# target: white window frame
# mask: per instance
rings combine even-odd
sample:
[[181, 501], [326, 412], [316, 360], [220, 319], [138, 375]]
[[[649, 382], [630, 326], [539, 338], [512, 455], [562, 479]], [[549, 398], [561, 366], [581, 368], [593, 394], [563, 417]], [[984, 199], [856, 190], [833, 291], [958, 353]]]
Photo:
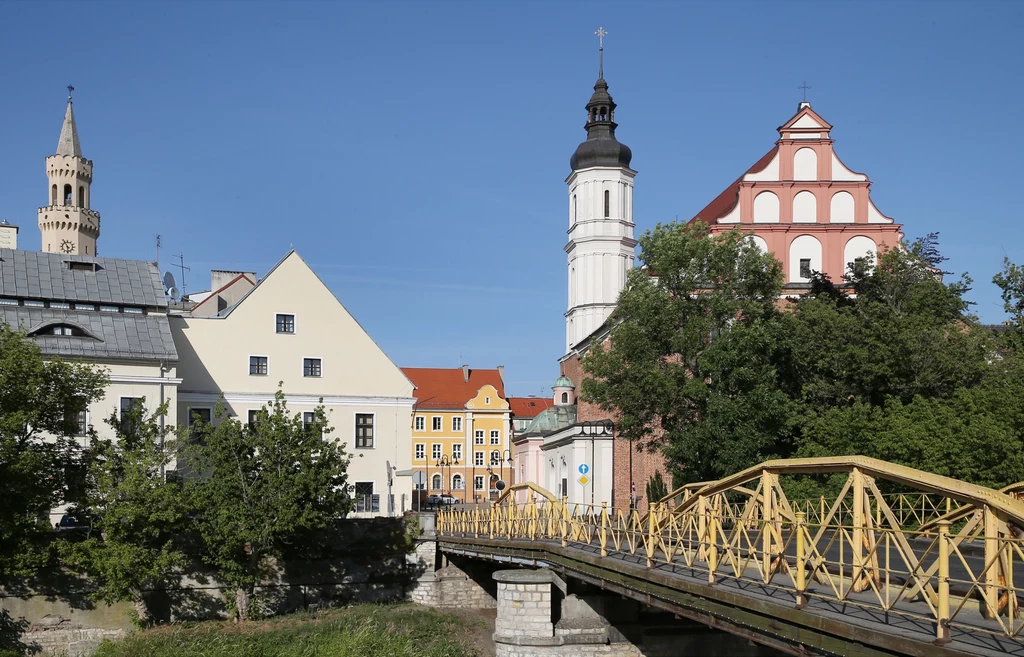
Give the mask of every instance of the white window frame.
[[485, 481], [485, 477], [481, 475], [474, 475], [474, 488], [477, 492], [485, 489], [486, 482]]
[[489, 465], [493, 466], [497, 466], [501, 464], [502, 458], [502, 454], [500, 450], [490, 450], [490, 461]]
[[[297, 330], [298, 324], [297, 317], [298, 317], [297, 313], [291, 312], [275, 312], [275, 335], [293, 335], [297, 334]], [[280, 315], [291, 315], [293, 322], [293, 331], [289, 333], [290, 332], [277, 332], [277, 317]]]
[[474, 465], [477, 467], [484, 467], [486, 464], [486, 451], [474, 451]]
[[490, 430], [490, 445], [501, 445], [501, 430]]
[[457, 415], [452, 417], [452, 432], [462, 432], [463, 421], [462, 423], [463, 418]]
[[474, 435], [474, 445], [486, 445], [486, 438], [484, 430], [475, 430]]
[[426, 416], [421, 415], [417, 415], [414, 419], [414, 431], [418, 431], [422, 432], [425, 431], [425, 422]]
[[[247, 357], [247, 366], [246, 368], [249, 376], [270, 376], [271, 372], [270, 367], [270, 360], [269, 355], [263, 354], [249, 354]], [[265, 374], [251, 374], [251, 358], [265, 358], [267, 365]]]
[[439, 460], [443, 454], [443, 443], [431, 443], [431, 458], [435, 460]]
[[485, 405], [490, 405], [491, 403], [491, 397], [487, 396], [485, 398]]
[[[465, 490], [465, 477], [460, 473], [453, 473], [451, 476], [451, 485], [450, 490], [454, 491], [458, 491]], [[455, 486], [456, 478], [461, 484], [461, 486]]]
[[[443, 491], [443, 474], [435, 472], [430, 477], [430, 491]], [[435, 477], [440, 483], [440, 485], [434, 488]]]
[[455, 460], [462, 461], [463, 454], [462, 453], [462, 444], [458, 443], [454, 443], [452, 446], [452, 452], [451, 457], [453, 461]]
[[88, 408], [75, 414], [76, 420], [79, 413], [83, 413], [85, 414], [82, 427], [76, 429], [76, 433], [72, 434], [76, 437], [84, 437], [89, 435], [89, 429], [91, 422], [91, 413]]
[[[322, 378], [324, 370], [323, 362], [323, 358], [319, 356], [303, 356], [302, 367], [302, 378]], [[315, 360], [319, 361], [320, 369], [320, 375], [306, 375], [305, 370], [305, 360]], [[268, 361], [268, 371], [269, 369], [269, 359]]]
[[[376, 412], [357, 412], [353, 414], [353, 448], [361, 450], [376, 450], [378, 441], [377, 439], [378, 427], [376, 420]], [[372, 417], [373, 443], [372, 447], [358, 447], [358, 415], [368, 415]]]
[[432, 424], [431, 432], [439, 432], [444, 430], [443, 416], [435, 415], [431, 417], [431, 426]]
[[426, 443], [416, 443], [414, 447], [414, 460], [426, 460]]

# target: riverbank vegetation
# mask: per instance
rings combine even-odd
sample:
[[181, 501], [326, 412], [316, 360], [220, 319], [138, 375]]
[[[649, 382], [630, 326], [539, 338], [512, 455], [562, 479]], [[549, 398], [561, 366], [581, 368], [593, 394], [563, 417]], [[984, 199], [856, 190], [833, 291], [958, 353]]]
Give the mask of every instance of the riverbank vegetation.
[[104, 643], [94, 657], [181, 657], [199, 655], [206, 657], [236, 657], [241, 655], [264, 657], [484, 657], [486, 648], [481, 641], [491, 631], [483, 617], [444, 612], [408, 604], [390, 605], [358, 605], [350, 608], [326, 610], [317, 614], [295, 614], [264, 621], [239, 624], [212, 621], [155, 628], [139, 632], [121, 641]]

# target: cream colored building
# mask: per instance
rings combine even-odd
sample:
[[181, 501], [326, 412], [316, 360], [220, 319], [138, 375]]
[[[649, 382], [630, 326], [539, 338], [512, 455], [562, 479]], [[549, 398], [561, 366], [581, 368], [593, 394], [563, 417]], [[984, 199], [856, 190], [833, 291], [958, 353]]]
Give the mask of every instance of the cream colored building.
[[204, 302], [201, 317], [184, 311], [171, 313], [169, 320], [180, 360], [179, 370], [182, 381], [177, 399], [178, 416], [185, 425], [196, 415], [209, 419], [221, 398], [229, 412], [243, 421], [271, 400], [280, 384], [291, 412], [311, 413], [323, 400], [335, 438], [343, 442], [352, 458], [347, 477], [360, 514], [388, 514], [388, 480], [392, 479], [393, 514], [411, 509], [411, 419], [414, 402], [412, 383], [386, 355], [296, 252], [292, 251], [233, 304], [216, 313], [207, 314]]

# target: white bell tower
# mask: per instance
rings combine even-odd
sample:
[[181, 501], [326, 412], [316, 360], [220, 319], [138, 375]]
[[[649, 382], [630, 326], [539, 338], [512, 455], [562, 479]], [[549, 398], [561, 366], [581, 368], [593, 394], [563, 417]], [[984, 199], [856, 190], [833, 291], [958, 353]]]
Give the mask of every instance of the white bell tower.
[[68, 102], [56, 153], [46, 158], [49, 205], [38, 208], [38, 223], [42, 236], [42, 248], [43, 252], [95, 256], [100, 229], [100, 214], [90, 208], [93, 162], [82, 156], [73, 109], [71, 92], [75, 89], [69, 85]]
[[619, 294], [625, 285], [627, 272], [633, 267], [637, 242], [634, 238], [633, 207], [633, 182], [636, 172], [630, 168], [631, 150], [615, 138], [614, 112], [616, 107], [603, 76], [603, 28], [596, 33], [602, 38], [600, 74], [588, 105], [587, 137], [570, 159], [572, 172], [566, 180], [569, 190], [569, 242], [565, 247], [568, 257], [568, 310], [566, 314], [566, 352], [600, 327], [615, 309]]

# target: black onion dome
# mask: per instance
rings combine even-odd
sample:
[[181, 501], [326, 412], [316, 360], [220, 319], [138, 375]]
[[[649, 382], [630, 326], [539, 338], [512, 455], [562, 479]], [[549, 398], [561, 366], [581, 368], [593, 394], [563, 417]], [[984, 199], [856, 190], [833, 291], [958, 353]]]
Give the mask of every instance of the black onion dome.
[[616, 105], [608, 91], [608, 83], [601, 77], [595, 83], [594, 92], [586, 107], [588, 114], [588, 120], [586, 124], [587, 139], [579, 145], [570, 159], [570, 166], [572, 171], [597, 166], [622, 167], [629, 168], [632, 154], [628, 146], [619, 142], [614, 135], [617, 124], [613, 121]]

